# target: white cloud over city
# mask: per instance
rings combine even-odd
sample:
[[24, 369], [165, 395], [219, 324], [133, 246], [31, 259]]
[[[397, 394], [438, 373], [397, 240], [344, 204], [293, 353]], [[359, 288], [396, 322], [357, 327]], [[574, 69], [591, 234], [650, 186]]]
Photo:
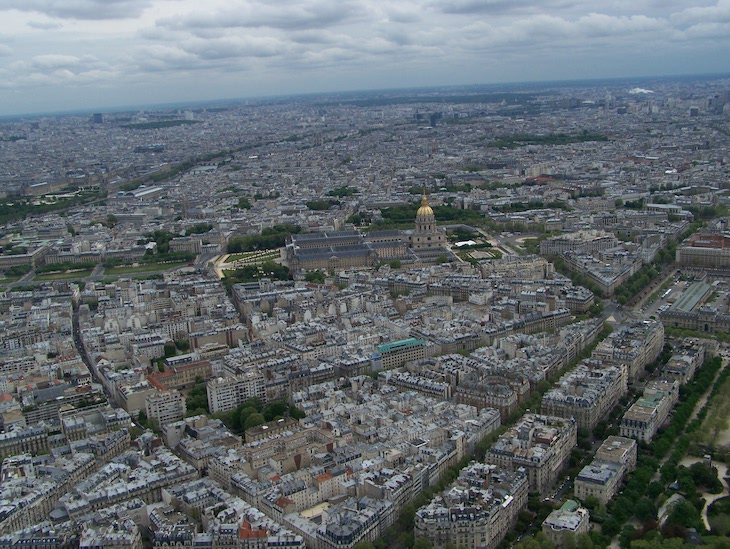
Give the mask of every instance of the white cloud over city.
[[313, 92], [417, 86], [677, 74], [730, 72], [730, 0], [618, 0], [610, 2], [591, 0], [410, 0], [386, 2], [371, 0], [179, 0], [6, 0], [0, 8], [0, 114], [130, 105]]

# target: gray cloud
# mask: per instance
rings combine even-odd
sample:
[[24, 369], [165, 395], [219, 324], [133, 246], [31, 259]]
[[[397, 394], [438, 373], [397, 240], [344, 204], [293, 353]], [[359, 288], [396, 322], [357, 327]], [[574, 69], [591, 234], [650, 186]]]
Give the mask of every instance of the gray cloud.
[[569, 8], [578, 5], [575, 0], [546, 0], [538, 3], [533, 0], [433, 0], [430, 4], [431, 8], [445, 14], [472, 15], [505, 15], [527, 10], [535, 12]]
[[157, 26], [175, 30], [191, 30], [203, 28], [255, 28], [266, 27], [274, 29], [291, 30], [316, 29], [330, 27], [350, 19], [360, 11], [357, 3], [350, 0], [335, 2], [324, 0], [315, 0], [311, 2], [260, 2], [256, 0], [245, 0], [228, 4], [225, 9], [218, 12], [201, 11], [180, 16], [164, 18], [157, 22]]
[[151, 5], [151, 0], [4, 0], [2, 9], [14, 9], [22, 11], [39, 13], [64, 19], [98, 20], [128, 18], [137, 18], [145, 9]]
[[118, 76], [113, 69], [93, 56], [87, 55], [78, 57], [69, 55], [53, 54], [34, 56], [27, 60], [13, 62], [6, 67], [0, 70], [0, 87], [11, 89], [22, 87], [53, 86], [66, 86], [70, 87], [103, 85], [109, 80]]
[[187, 52], [195, 55], [202, 60], [239, 58], [246, 57], [265, 58], [284, 54], [288, 48], [283, 42], [277, 39], [266, 37], [253, 37], [239, 36], [237, 37], [230, 37], [214, 40], [196, 41], [185, 48]]
[[27, 26], [34, 29], [43, 30], [54, 30], [62, 28], [62, 24], [56, 21], [28, 21]]

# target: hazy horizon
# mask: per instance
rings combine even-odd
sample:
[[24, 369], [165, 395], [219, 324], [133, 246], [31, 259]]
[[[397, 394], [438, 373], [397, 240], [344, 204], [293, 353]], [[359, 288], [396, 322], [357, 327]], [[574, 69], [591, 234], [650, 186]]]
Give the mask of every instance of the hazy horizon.
[[644, 0], [611, 2], [555, 0], [401, 0], [384, 5], [370, 0], [283, 0], [272, 6], [262, 0], [211, 0], [202, 6], [192, 0], [7, 0], [0, 12], [0, 116], [58, 112], [114, 110], [125, 106], [171, 104], [369, 90], [536, 82], [720, 74], [730, 73], [730, 0]]
[[84, 116], [96, 113], [109, 114], [145, 111], [156, 112], [180, 109], [203, 109], [213, 107], [235, 106], [248, 102], [264, 104], [279, 101], [290, 101], [300, 98], [316, 99], [331, 96], [343, 96], [346, 101], [356, 96], [385, 95], [407, 96], [406, 92], [421, 93], [439, 90], [446, 96], [461, 89], [471, 92], [486, 91], [504, 91], [517, 93], [531, 88], [574, 87], [608, 87], [617, 88], [624, 83], [625, 92], [629, 92], [630, 83], [636, 85], [650, 81], [666, 82], [693, 81], [708, 81], [728, 79], [730, 88], [730, 73], [709, 74], [650, 75], [630, 77], [531, 81], [471, 84], [457, 84], [411, 87], [340, 90], [328, 90], [306, 93], [294, 93], [287, 95], [263, 95], [259, 96], [200, 99], [159, 103], [152, 102], [133, 105], [111, 105], [104, 107], [89, 106], [79, 108], [9, 114], [0, 114], [0, 121], [50, 116]]

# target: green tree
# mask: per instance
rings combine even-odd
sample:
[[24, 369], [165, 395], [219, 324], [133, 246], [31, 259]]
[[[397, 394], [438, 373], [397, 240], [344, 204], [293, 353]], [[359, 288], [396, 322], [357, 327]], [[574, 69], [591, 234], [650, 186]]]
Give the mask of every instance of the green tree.
[[651, 499], [651, 500], [655, 500], [658, 496], [664, 492], [664, 485], [657, 481], [653, 481], [655, 482], [651, 482], [647, 488], [646, 493], [647, 497]]
[[184, 339], [180, 339], [175, 341], [175, 347], [181, 351], [181, 352], [185, 353], [190, 350], [190, 345], [188, 340]]
[[164, 356], [165, 358], [174, 357], [176, 354], [176, 346], [174, 342], [169, 341], [164, 344]]
[[288, 412], [288, 407], [287, 402], [279, 401], [268, 404], [263, 411], [263, 415], [266, 421], [272, 421], [276, 417], [284, 416]]
[[258, 397], [252, 397], [244, 401], [243, 405], [249, 407], [253, 407], [257, 411], [261, 411], [263, 408], [263, 404], [262, 400]]
[[159, 426], [159, 422], [157, 418], [149, 418], [147, 421], [147, 428], [152, 431], [156, 434], [161, 434], [161, 431]]
[[530, 537], [515, 545], [515, 549], [542, 549], [540, 544], [534, 537]]
[[243, 424], [244, 431], [259, 425], [266, 423], [264, 416], [257, 412], [248, 416]]
[[434, 547], [433, 546], [431, 542], [428, 538], [424, 537], [417, 537], [413, 546], [414, 549], [431, 549]]
[[343, 186], [338, 188], [331, 190], [327, 193], [329, 196], [333, 196], [341, 198], [353, 195], [359, 193], [359, 189], [356, 187]]
[[619, 523], [623, 522], [633, 515], [633, 502], [626, 497], [620, 495], [620, 497], [612, 501], [613, 504], [610, 510], [612, 515]]
[[621, 524], [614, 518], [610, 516], [602, 525], [602, 531], [606, 536], [612, 537], [619, 533], [621, 528]]
[[319, 284], [323, 284], [325, 280], [325, 274], [319, 270], [314, 271], [310, 271], [305, 274], [305, 281]]
[[704, 526], [698, 510], [688, 501], [684, 500], [675, 504], [665, 524], [665, 525], [670, 527], [676, 525], [686, 528], [696, 528], [699, 532], [704, 531]]
[[542, 531], [538, 531], [535, 537], [536, 541], [540, 544], [541, 549], [555, 549], [555, 543], [542, 532]]
[[257, 413], [257, 409], [251, 406], [243, 406], [243, 404], [239, 413], [239, 424], [242, 428], [250, 416]]
[[397, 524], [399, 529], [403, 531], [410, 531], [413, 529], [416, 509], [413, 504], [410, 503], [403, 506], [400, 513]]
[[576, 536], [575, 545], [577, 549], [594, 549], [594, 544], [592, 539], [588, 533], [583, 533]]
[[647, 498], [643, 496], [636, 504], [634, 510], [634, 514], [641, 522], [645, 522], [651, 519], [656, 519], [657, 510], [653, 503]]
[[620, 545], [622, 549], [629, 549], [632, 539], [635, 534], [636, 530], [634, 526], [630, 524], [626, 524], [628, 525], [624, 525], [620, 533], [619, 540]]
[[213, 230], [213, 225], [209, 223], [197, 223], [185, 231], [185, 236], [190, 236], [194, 234], [204, 234]]
[[293, 406], [290, 406], [289, 411], [290, 416], [294, 419], [302, 419], [306, 417], [306, 416], [305, 412]]
[[323, 210], [327, 210], [333, 206], [340, 205], [340, 202], [338, 200], [330, 199], [321, 199], [319, 200], [308, 201], [304, 204], [311, 210], [316, 210], [320, 211]]
[[200, 384], [194, 386], [188, 393], [186, 401], [186, 406], [189, 416], [198, 415], [198, 411], [202, 409], [202, 413], [207, 413], [208, 411], [207, 389], [205, 384]]
[[593, 496], [587, 496], [584, 503], [585, 507], [592, 511], [593, 510], [600, 504], [600, 502], [597, 497]]

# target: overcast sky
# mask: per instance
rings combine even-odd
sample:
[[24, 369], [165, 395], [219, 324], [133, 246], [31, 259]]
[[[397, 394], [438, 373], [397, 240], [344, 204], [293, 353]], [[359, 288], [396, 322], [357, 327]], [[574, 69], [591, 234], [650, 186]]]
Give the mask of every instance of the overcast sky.
[[116, 106], [313, 92], [439, 85], [730, 72], [730, 0], [1, 0], [0, 5], [0, 115], [75, 109], [101, 110]]

